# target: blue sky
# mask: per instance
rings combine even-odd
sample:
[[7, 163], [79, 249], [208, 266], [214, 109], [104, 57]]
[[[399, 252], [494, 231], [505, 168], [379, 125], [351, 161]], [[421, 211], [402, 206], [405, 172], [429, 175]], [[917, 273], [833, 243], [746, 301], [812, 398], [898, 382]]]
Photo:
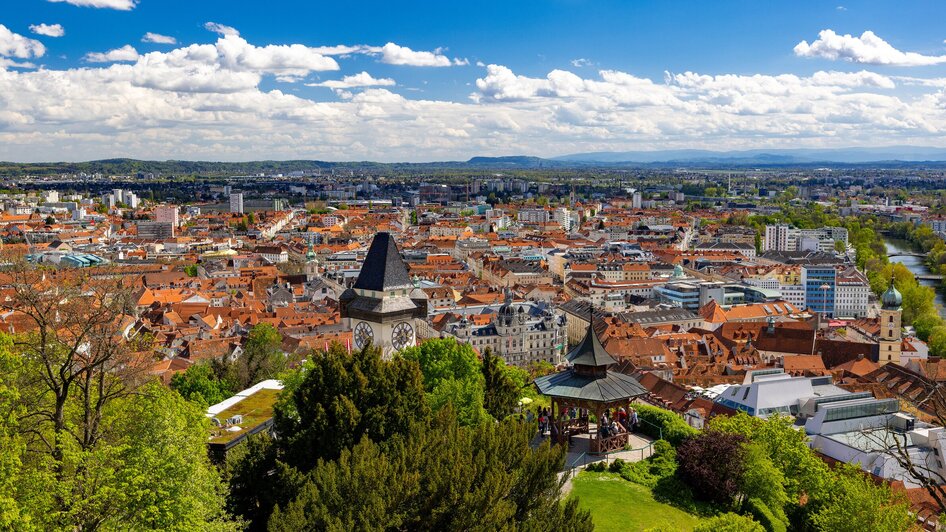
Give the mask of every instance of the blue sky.
[[[239, 159], [312, 157], [325, 159], [436, 160], [519, 153], [547, 156], [590, 150], [843, 146], [900, 144], [943, 145], [946, 108], [946, 2], [673, 2], [667, 1], [343, 2], [215, 0], [24, 0], [0, 14], [0, 95], [0, 131], [0, 160], [90, 159], [104, 157]], [[166, 37], [165, 43], [142, 42], [148, 32]]]

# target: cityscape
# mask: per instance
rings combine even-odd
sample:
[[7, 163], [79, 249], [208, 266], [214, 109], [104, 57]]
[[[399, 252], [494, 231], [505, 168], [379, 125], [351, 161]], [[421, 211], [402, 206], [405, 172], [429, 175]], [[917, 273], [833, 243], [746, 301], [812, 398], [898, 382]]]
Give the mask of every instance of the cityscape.
[[[946, 88], [944, 34], [925, 20], [944, 20], [946, 6], [861, 4], [751, 7], [664, 4], [508, 6], [487, 2], [477, 14], [449, 5], [430, 15], [419, 2], [387, 16], [372, 2], [360, 26], [353, 6], [324, 7], [337, 23], [295, 27], [314, 6], [142, 0], [32, 0], [0, 18], [0, 314], [0, 530], [345, 530], [936, 531], [946, 511]], [[778, 25], [767, 35], [709, 35], [701, 22], [720, 28]], [[548, 37], [570, 26], [589, 33], [588, 43]], [[667, 44], [641, 58], [645, 38]], [[430, 16], [430, 35], [415, 29], [420, 16]]]

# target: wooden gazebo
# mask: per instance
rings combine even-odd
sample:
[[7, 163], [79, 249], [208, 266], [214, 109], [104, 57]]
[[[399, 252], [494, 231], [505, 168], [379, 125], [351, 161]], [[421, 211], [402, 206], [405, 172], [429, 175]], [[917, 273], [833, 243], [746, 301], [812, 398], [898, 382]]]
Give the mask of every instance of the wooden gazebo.
[[624, 407], [630, 412], [630, 402], [648, 392], [635, 378], [610, 369], [618, 363], [605, 350], [593, 328], [595, 321], [591, 318], [584, 340], [566, 356], [572, 366], [561, 372], [537, 378], [534, 383], [540, 393], [552, 398], [552, 415], [557, 443], [568, 443], [572, 434], [589, 433], [589, 453], [600, 454], [622, 449], [629, 443], [629, 430], [603, 438], [597, 431], [591, 431], [588, 415], [571, 418], [567, 415], [570, 408], [583, 409], [594, 414], [599, 423], [605, 411], [612, 408]]

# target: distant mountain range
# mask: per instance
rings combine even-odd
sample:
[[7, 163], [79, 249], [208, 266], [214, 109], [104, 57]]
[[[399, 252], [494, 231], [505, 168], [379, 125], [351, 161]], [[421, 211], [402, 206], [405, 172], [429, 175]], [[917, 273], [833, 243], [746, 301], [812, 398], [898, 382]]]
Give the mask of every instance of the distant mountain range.
[[808, 165], [818, 163], [839, 163], [858, 164], [882, 162], [946, 162], [946, 149], [942, 148], [903, 146], [892, 147], [819, 149], [764, 149], [729, 151], [691, 150], [671, 150], [581, 153], [556, 157], [552, 160], [577, 163], [616, 163], [620, 164], [633, 163], [652, 164], [656, 163], [693, 165], [698, 163], [748, 165], [754, 164], [765, 165], [790, 165], [795, 164]]
[[228, 176], [285, 173], [318, 170], [325, 172], [346, 171], [388, 172], [392, 171], [427, 172], [438, 169], [479, 170], [614, 168], [704, 168], [711, 169], [779, 167], [785, 168], [850, 167], [876, 167], [897, 168], [924, 167], [946, 168], [946, 148], [896, 146], [873, 148], [811, 149], [765, 149], [734, 151], [674, 150], [581, 153], [549, 158], [522, 155], [493, 157], [480, 156], [464, 161], [449, 161], [422, 163], [381, 163], [366, 161], [338, 162], [307, 160], [228, 162], [194, 161], [153, 161], [129, 159], [115, 159], [81, 162], [21, 163], [0, 163], [0, 176], [48, 175], [86, 173], [102, 173], [108, 175], [124, 175], [150, 172], [162, 176]]

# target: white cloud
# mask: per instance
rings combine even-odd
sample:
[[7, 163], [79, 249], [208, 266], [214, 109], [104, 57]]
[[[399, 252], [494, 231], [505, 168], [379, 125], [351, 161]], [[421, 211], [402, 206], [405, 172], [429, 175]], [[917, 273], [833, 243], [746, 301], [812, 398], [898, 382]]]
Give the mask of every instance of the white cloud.
[[905, 66], [925, 66], [946, 63], [946, 55], [934, 56], [925, 55], [913, 52], [904, 52], [897, 49], [871, 31], [866, 31], [859, 37], [848, 34], [840, 35], [829, 29], [820, 31], [818, 39], [810, 44], [804, 40], [794, 47], [794, 53], [801, 57], [811, 57], [832, 60], [844, 60], [849, 62], [878, 65]]
[[571, 61], [572, 66], [577, 68], [589, 66], [593, 65], [593, 62], [591, 60], [584, 58], [579, 58]]
[[49, 37], [61, 37], [65, 35], [65, 31], [62, 25], [56, 24], [49, 25], [44, 23], [40, 23], [42, 24], [30, 25], [29, 28], [33, 33]]
[[842, 5], [838, 5], [836, 8], [836, 10], [842, 12], [847, 11], [847, 9], [846, 7]]
[[72, 5], [81, 7], [104, 8], [120, 10], [130, 10], [134, 8], [138, 2], [138, 0], [48, 0], [49, 2], [58, 3], [64, 2]]
[[386, 78], [374, 78], [366, 71], [357, 74], [345, 76], [340, 80], [330, 80], [322, 82], [306, 84], [311, 87], [325, 87], [333, 89], [348, 89], [360, 87], [379, 86], [392, 86], [396, 84], [394, 79]]
[[141, 41], [146, 43], [167, 44], [172, 45], [177, 44], [177, 40], [173, 37], [151, 32], [147, 32], [142, 38]]
[[209, 31], [217, 33], [224, 36], [237, 36], [240, 34], [239, 31], [232, 27], [221, 24], [214, 22], [208, 22], [204, 24], [204, 28]]
[[433, 51], [415, 51], [405, 46], [400, 46], [392, 42], [389, 42], [381, 48], [381, 62], [394, 65], [399, 65], [429, 67], [448, 67], [454, 65], [464, 65], [469, 63], [464, 59], [454, 59], [452, 62], [447, 56], [443, 55], [441, 49], [437, 49]]
[[314, 158], [332, 160], [454, 160], [476, 155], [531, 154], [545, 156], [582, 151], [676, 148], [744, 148], [910, 144], [946, 146], [946, 82], [932, 78], [889, 77], [873, 72], [817, 72], [811, 75], [737, 75], [696, 72], [668, 73], [660, 80], [620, 71], [574, 72], [555, 70], [533, 78], [501, 65], [489, 65], [476, 80], [471, 101], [434, 100], [426, 93], [388, 91], [395, 81], [361, 72], [316, 84], [336, 91], [337, 101], [315, 101], [262, 83], [267, 75], [287, 83], [299, 82], [314, 72], [338, 70], [335, 58], [353, 54], [382, 54], [381, 49], [365, 45], [317, 47], [298, 45], [255, 45], [234, 34], [220, 36], [214, 43], [186, 45], [138, 55], [138, 60], [68, 69], [22, 70], [21, 56], [0, 57], [0, 160], [82, 160], [124, 156], [154, 159], [202, 159], [225, 160]]
[[1, 23], [0, 26], [0, 56], [12, 57], [22, 59], [35, 58], [42, 57], [45, 53], [45, 46], [39, 41], [14, 33]]
[[92, 52], [85, 55], [84, 60], [88, 62], [96, 63], [115, 62], [130, 62], [137, 61], [139, 57], [137, 50], [129, 44], [125, 46], [102, 53], [96, 52]]

